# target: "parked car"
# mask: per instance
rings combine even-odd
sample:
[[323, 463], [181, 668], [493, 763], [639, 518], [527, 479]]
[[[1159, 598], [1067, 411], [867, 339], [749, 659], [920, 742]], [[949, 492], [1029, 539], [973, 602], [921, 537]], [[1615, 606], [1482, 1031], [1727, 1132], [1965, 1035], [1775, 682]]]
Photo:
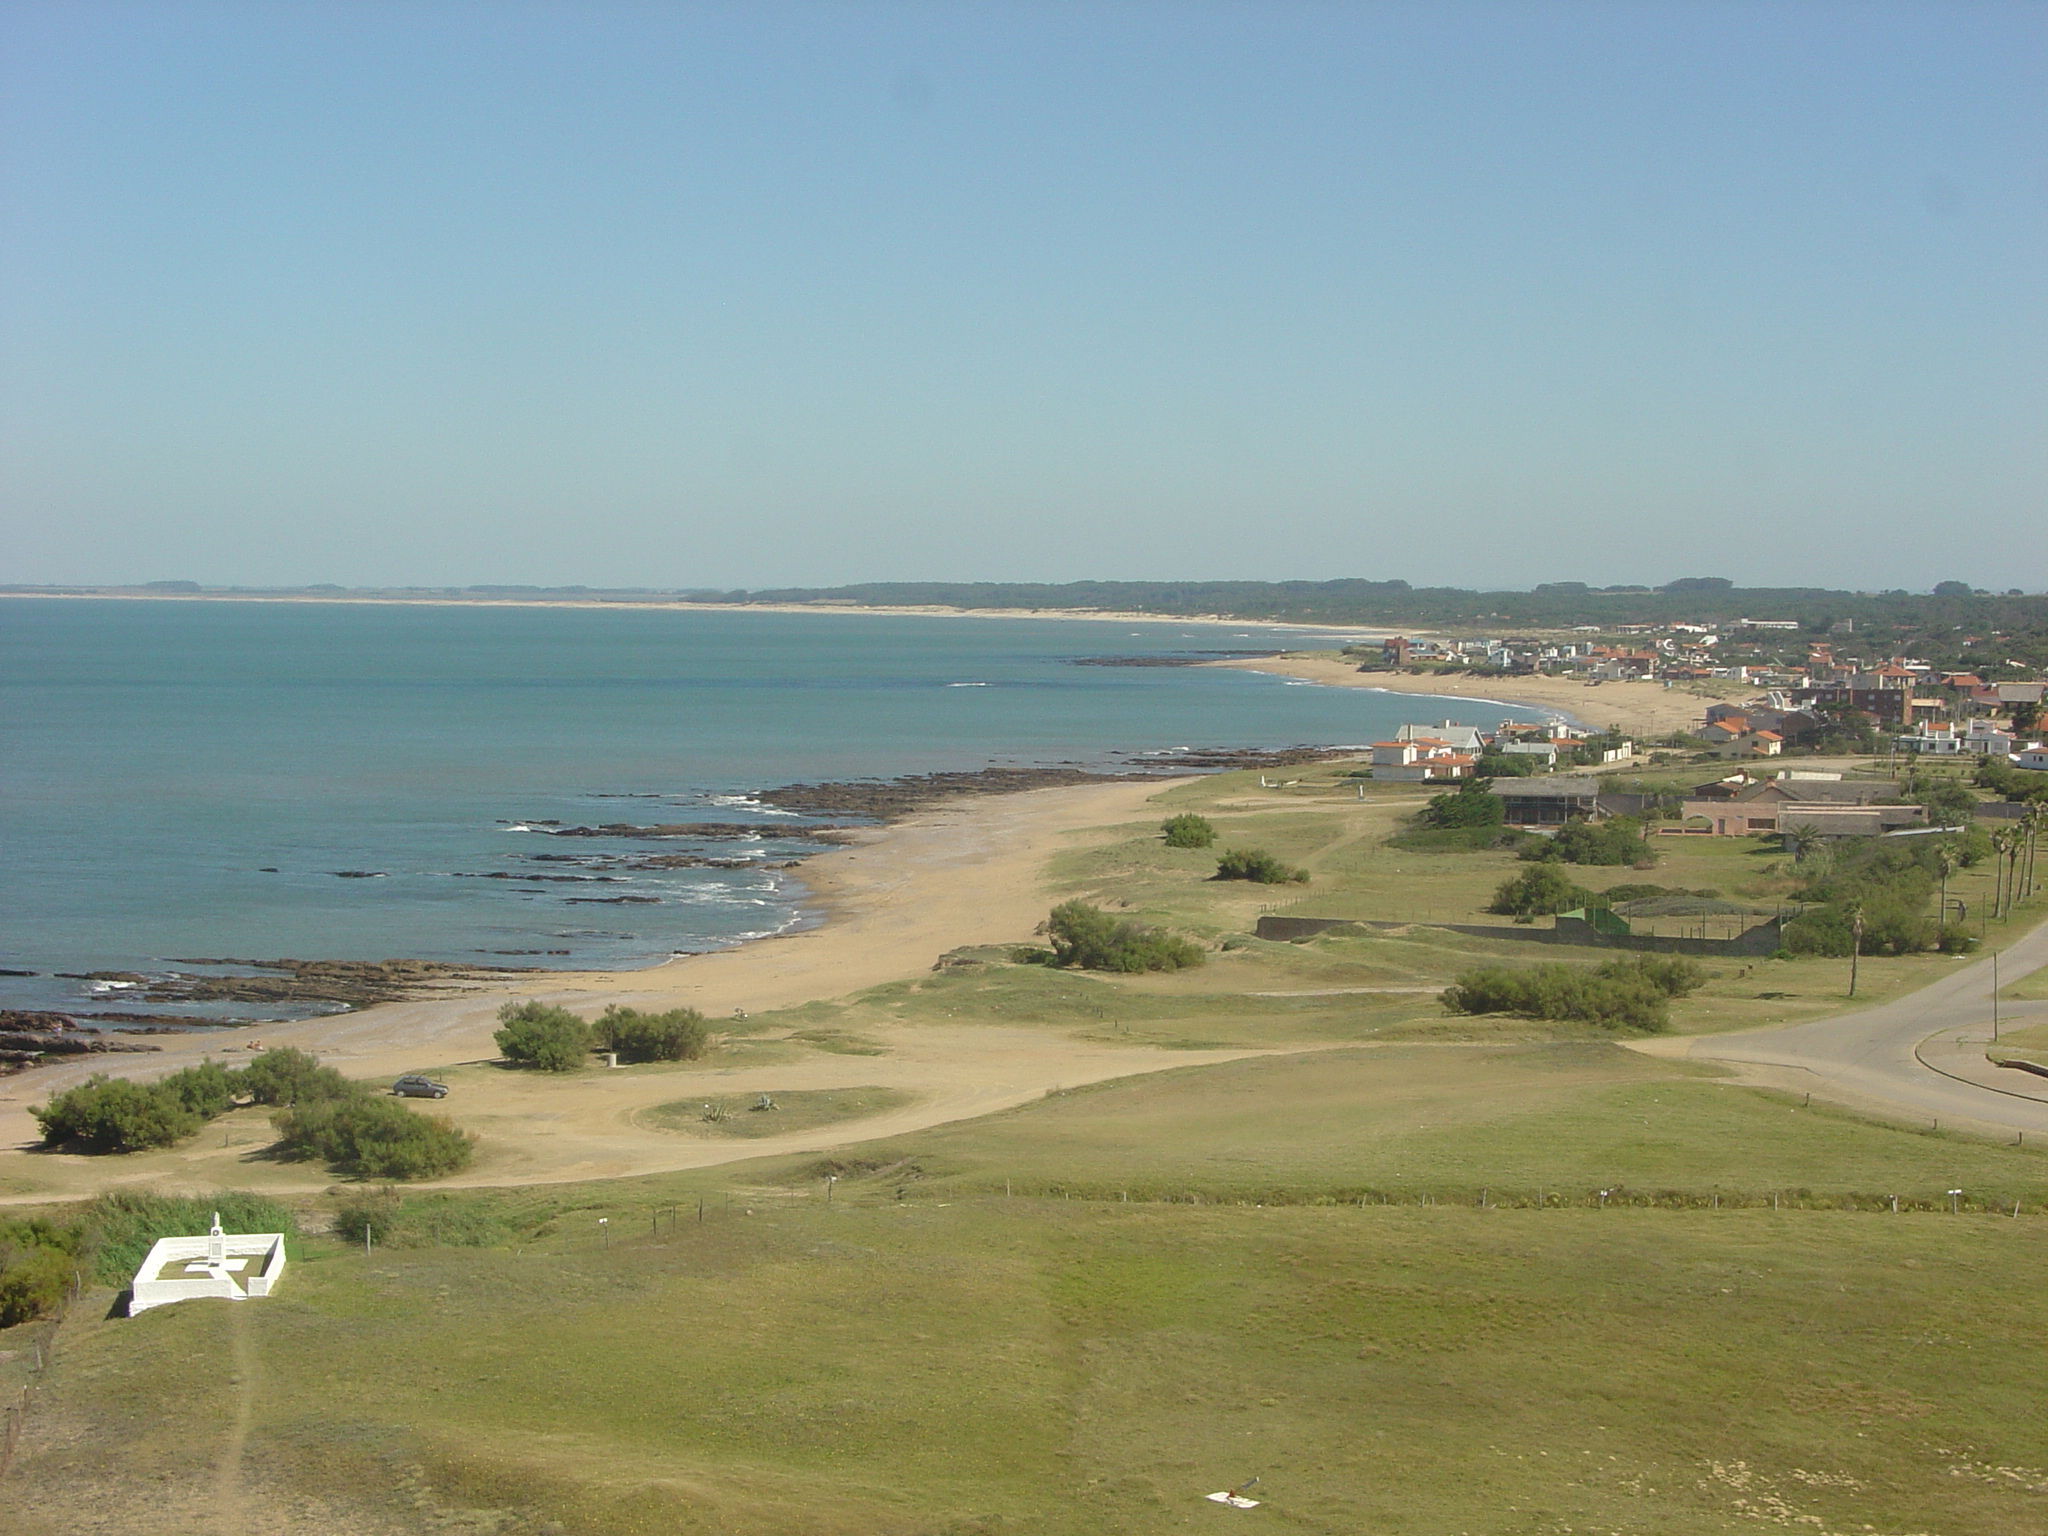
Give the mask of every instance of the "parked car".
[[401, 1096], [440, 1099], [446, 1097], [449, 1091], [447, 1085], [417, 1074], [409, 1074], [399, 1077], [393, 1084], [391, 1093]]

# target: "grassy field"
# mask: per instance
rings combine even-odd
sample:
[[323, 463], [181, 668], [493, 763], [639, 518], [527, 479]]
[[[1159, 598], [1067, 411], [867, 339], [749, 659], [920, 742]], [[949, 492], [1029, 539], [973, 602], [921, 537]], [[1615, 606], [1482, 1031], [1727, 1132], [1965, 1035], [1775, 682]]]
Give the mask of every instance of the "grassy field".
[[[1885, 1127], [1737, 1087], [1608, 1044], [1560, 1042], [1445, 1049], [1412, 1044], [1274, 1057], [1127, 1079], [844, 1155], [601, 1184], [427, 1199], [473, 1207], [485, 1247], [362, 1251], [319, 1237], [302, 1242], [284, 1291], [266, 1303], [186, 1305], [114, 1322], [81, 1308], [59, 1338], [0, 1526], [21, 1536], [152, 1527], [233, 1488], [251, 1530], [403, 1531], [796, 1533], [1174, 1532], [1227, 1516], [1200, 1496], [1257, 1473], [1269, 1503], [1256, 1519], [1310, 1532], [1692, 1535], [1781, 1523], [1827, 1533], [2033, 1536], [2048, 1488], [2048, 1426], [2038, 1413], [2037, 1338], [2048, 1316], [2037, 1277], [2048, 1155]], [[96, 1526], [60, 1513], [90, 1485]], [[1971, 1192], [1953, 1216], [1942, 1191]]]
[[661, 1104], [640, 1113], [639, 1121], [669, 1130], [705, 1137], [752, 1138], [778, 1135], [871, 1116], [915, 1101], [915, 1095], [886, 1087], [868, 1086], [845, 1089], [785, 1091], [772, 1096], [773, 1109], [761, 1108], [758, 1094], [713, 1094]]

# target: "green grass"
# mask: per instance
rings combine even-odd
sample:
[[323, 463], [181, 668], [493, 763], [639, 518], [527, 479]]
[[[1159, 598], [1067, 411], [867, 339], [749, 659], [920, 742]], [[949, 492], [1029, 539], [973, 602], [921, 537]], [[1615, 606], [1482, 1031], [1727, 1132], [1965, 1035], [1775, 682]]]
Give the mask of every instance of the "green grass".
[[1136, 1077], [1066, 1091], [1016, 1110], [858, 1148], [869, 1164], [913, 1163], [929, 1195], [1012, 1189], [1099, 1197], [1306, 1202], [1391, 1198], [1503, 1203], [1582, 1202], [1608, 1187], [1616, 1200], [1671, 1200], [1877, 1206], [1896, 1193], [1907, 1204], [1947, 1206], [1942, 1192], [1960, 1186], [1987, 1208], [2048, 1207], [2048, 1153], [1885, 1125], [1789, 1097], [1730, 1086], [1700, 1069], [1596, 1042], [1467, 1047], [1404, 1045], [1268, 1057]]
[[1758, 1508], [1821, 1532], [1940, 1531], [1945, 1536], [2032, 1536], [2047, 1478], [2034, 1351], [2013, 1345], [2042, 1322], [2033, 1224], [1968, 1217], [1732, 1212], [1176, 1207], [1001, 1199], [962, 1203], [760, 1207], [652, 1238], [504, 1253], [316, 1251], [267, 1303], [185, 1305], [72, 1331], [40, 1396], [51, 1447], [19, 1464], [9, 1489], [19, 1519], [94, 1489], [95, 1517], [123, 1529], [190, 1484], [205, 1488], [232, 1409], [233, 1329], [247, 1329], [253, 1411], [246, 1464], [257, 1493], [381, 1514], [399, 1528], [643, 1532], [917, 1536], [970, 1532], [1171, 1533], [1224, 1517], [1200, 1496], [1258, 1473], [1267, 1525], [1318, 1532], [1621, 1532], [1700, 1536], [1752, 1529]]
[[[760, 1094], [714, 1094], [662, 1104], [643, 1111], [636, 1117], [640, 1123], [700, 1136], [719, 1138], [758, 1138], [794, 1133], [844, 1121], [863, 1119], [915, 1102], [917, 1095], [888, 1087], [867, 1086], [841, 1089], [795, 1090], [773, 1093], [774, 1110], [755, 1109]], [[722, 1118], [708, 1118], [707, 1109], [717, 1112]]]

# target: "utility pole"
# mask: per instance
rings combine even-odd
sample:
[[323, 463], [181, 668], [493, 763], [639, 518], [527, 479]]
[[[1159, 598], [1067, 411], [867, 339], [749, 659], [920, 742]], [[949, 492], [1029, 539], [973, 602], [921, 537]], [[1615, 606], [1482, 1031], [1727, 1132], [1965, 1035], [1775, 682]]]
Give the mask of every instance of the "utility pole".
[[1862, 909], [1858, 906], [1852, 909], [1852, 959], [1850, 982], [1848, 994], [1850, 998], [1854, 998], [1857, 992], [1861, 942], [1864, 921]]

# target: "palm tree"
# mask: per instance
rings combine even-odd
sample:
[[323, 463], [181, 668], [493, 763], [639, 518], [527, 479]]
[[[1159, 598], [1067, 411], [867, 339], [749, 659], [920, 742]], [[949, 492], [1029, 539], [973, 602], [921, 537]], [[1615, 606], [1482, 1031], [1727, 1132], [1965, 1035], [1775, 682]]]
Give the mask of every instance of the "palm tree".
[[1991, 837], [1994, 853], [1994, 886], [1993, 915], [2003, 918], [2009, 896], [2008, 866], [2011, 862], [2019, 840], [2012, 829], [2002, 828], [1993, 833]]
[[1803, 862], [1809, 854], [1819, 848], [1823, 840], [1821, 832], [1812, 823], [1803, 823], [1794, 826], [1784, 834], [1785, 841], [1794, 853], [1795, 864]]
[[1959, 860], [1954, 841], [1944, 840], [1937, 851], [1936, 857], [1940, 883], [1940, 891], [1938, 911], [1938, 927], [1939, 941], [1945, 946], [1946, 938], [1948, 898], [1946, 893], [1949, 879], [1958, 866]]

